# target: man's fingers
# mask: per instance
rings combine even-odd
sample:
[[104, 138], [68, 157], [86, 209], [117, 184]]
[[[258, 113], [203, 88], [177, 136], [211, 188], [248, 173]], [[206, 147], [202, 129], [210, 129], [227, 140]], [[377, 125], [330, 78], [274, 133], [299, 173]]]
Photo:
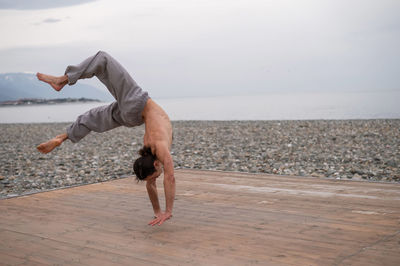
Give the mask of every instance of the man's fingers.
[[157, 224], [161, 221], [162, 221], [162, 218], [159, 218], [159, 217], [155, 219], [148, 224], [152, 226], [153, 226]]
[[153, 217], [153, 219], [149, 222], [152, 222], [160, 218], [158, 217]]
[[163, 224], [163, 222], [167, 219], [165, 218], [161, 219], [161, 220], [158, 224], [159, 226]]
[[159, 222], [159, 220], [161, 219], [157, 218], [155, 219], [154, 219], [148, 223], [148, 225], [152, 225], [152, 226]]
[[171, 218], [172, 216], [173, 215], [162, 218], [158, 225], [160, 226], [161, 225], [167, 220]]

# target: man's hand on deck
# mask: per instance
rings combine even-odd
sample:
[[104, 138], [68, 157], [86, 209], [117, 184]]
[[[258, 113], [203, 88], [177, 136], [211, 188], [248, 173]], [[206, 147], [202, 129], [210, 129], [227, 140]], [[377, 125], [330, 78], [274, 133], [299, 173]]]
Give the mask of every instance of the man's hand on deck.
[[172, 214], [168, 212], [163, 212], [158, 215], [156, 215], [156, 218], [149, 222], [148, 225], [152, 225], [153, 226], [157, 224], [160, 226], [161, 225], [167, 220], [171, 218], [172, 216]]

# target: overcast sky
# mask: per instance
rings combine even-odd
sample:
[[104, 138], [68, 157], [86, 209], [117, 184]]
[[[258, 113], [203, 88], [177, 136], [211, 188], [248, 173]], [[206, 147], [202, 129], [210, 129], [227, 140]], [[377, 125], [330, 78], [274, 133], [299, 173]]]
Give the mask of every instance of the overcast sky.
[[123, 64], [137, 82], [155, 98], [170, 97], [257, 94], [265, 94], [277, 91], [369, 91], [400, 90], [400, 0], [174, 0], [134, 0], [130, 1], [114, 0], [85, 1], [73, 0], [66, 1], [46, 0], [36, 1], [0, 0], [0, 72], [43, 72], [57, 75], [63, 73], [67, 65], [76, 64], [99, 50], [107, 51]]

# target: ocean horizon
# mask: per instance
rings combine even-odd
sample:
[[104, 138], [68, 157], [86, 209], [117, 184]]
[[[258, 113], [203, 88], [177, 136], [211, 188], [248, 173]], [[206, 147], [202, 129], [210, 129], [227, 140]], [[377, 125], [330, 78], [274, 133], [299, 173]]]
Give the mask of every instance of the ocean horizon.
[[[161, 99], [153, 98], [156, 102], [164, 108], [172, 120], [302, 120], [337, 120], [360, 119], [400, 119], [400, 91], [385, 91], [383, 92], [318, 92], [274, 93], [255, 95], [184, 98]], [[72, 103], [52, 105], [33, 105], [0, 107], [0, 123], [39, 123], [72, 122], [76, 117], [94, 107], [109, 104], [102, 102], [92, 103]]]

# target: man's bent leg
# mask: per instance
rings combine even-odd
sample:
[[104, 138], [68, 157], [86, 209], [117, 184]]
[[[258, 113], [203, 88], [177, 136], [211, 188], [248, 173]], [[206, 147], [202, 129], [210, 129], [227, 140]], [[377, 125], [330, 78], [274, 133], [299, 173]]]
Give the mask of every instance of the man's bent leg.
[[[125, 118], [130, 117], [128, 118], [134, 117], [135, 120], [141, 120], [141, 113], [149, 97], [147, 92], [143, 91], [132, 78], [122, 65], [115, 59], [105, 52], [99, 51], [97, 54], [88, 58], [78, 65], [74, 66], [71, 65], [67, 67], [65, 74], [68, 78], [68, 84], [72, 85], [76, 83], [78, 79], [90, 78], [96, 76], [108, 89], [117, 101], [119, 105], [119, 108], [124, 115]], [[125, 114], [129, 112], [129, 116]], [[137, 115], [140, 119], [134, 116]]]
[[61, 134], [50, 140], [44, 143], [40, 144], [37, 148], [40, 152], [45, 153], [51, 152], [55, 148], [63, 143], [66, 139], [70, 139], [74, 143], [79, 141], [88, 134], [92, 131], [99, 132], [104, 132], [120, 126], [121, 126], [120, 119], [120, 112], [118, 108], [118, 104], [119, 103], [115, 102], [109, 105], [97, 107], [90, 110], [82, 115], [79, 116], [76, 121], [67, 128], [67, 133]]
[[92, 131], [101, 133], [112, 129], [121, 126], [121, 122], [120, 113], [117, 102], [113, 102], [112, 104], [95, 108], [94, 108], [83, 114], [78, 117], [75, 122], [68, 127], [67, 130], [68, 139], [75, 143], [79, 141]]
[[92, 78], [90, 77], [96, 76], [107, 88], [117, 101], [122, 97], [121, 92], [124, 91], [128, 91], [132, 86], [137, 85], [127, 72], [115, 59], [105, 52], [99, 50], [99, 52], [83, 61], [83, 62], [77, 65], [70, 65], [66, 68], [65, 73], [68, 78], [68, 84], [71, 85], [75, 84], [79, 79]]

